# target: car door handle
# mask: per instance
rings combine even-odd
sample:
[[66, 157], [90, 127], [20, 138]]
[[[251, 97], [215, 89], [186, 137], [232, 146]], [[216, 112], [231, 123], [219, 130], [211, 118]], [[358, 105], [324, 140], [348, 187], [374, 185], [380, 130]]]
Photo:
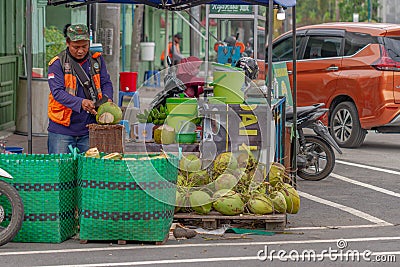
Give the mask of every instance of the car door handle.
[[336, 66], [335, 66], [331, 66], [325, 69], [328, 71], [336, 71], [340, 68]]
[[294, 73], [290, 70], [287, 71], [288, 75], [292, 75]]

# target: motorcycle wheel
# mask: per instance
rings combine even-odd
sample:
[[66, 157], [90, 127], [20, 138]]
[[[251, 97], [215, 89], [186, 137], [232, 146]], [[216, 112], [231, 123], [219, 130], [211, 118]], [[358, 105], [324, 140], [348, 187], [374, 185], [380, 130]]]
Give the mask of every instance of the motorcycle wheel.
[[303, 179], [308, 180], [316, 181], [321, 180], [327, 177], [332, 171], [334, 167], [335, 163], [335, 155], [333, 150], [331, 146], [325, 140], [318, 136], [305, 136], [306, 142], [299, 152], [307, 159], [306, 167], [298, 170], [297, 175]]
[[[24, 208], [22, 200], [17, 190], [13, 186], [8, 183], [4, 181], [0, 181], [0, 246], [1, 246], [11, 241], [16, 235], [21, 228], [24, 217]], [[5, 214], [4, 205], [11, 206], [11, 211], [9, 215], [11, 216], [9, 224], [6, 226], [2, 226], [4, 225], [2, 222], [7, 214]]]

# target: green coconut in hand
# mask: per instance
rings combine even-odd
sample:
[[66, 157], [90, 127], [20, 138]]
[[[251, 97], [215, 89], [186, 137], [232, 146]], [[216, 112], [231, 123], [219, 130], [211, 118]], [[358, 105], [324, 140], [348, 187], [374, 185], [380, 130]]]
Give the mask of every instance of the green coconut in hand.
[[106, 102], [99, 106], [98, 110], [97, 111], [96, 120], [98, 124], [110, 124], [112, 125], [117, 124], [121, 121], [122, 117], [122, 111], [119, 106], [112, 102]]

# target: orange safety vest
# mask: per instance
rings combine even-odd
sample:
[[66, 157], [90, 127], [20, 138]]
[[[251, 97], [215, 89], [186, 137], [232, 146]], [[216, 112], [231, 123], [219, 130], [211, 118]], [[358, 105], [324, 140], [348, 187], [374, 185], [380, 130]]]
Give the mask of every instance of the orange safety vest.
[[[168, 45], [168, 54], [172, 61], [173, 58], [172, 49], [172, 42], [169, 42]], [[160, 55], [160, 60], [163, 61], [165, 60], [165, 50], [163, 50], [161, 56]], [[176, 44], [174, 49], [176, 50], [174, 51], [180, 53], [178, 44]]]
[[[68, 127], [70, 125], [70, 121], [72, 113], [72, 109], [65, 106], [55, 100], [51, 92], [49, 94], [48, 117], [53, 121], [57, 123]], [[72, 73], [71, 66], [69, 62], [70, 59], [65, 50], [55, 57], [49, 62], [49, 66], [53, 64], [57, 59], [59, 59], [63, 69], [64, 75], [64, 84], [66, 92], [72, 95], [76, 96], [77, 84], [77, 77]], [[89, 51], [90, 65], [91, 63], [90, 73], [93, 83], [97, 91], [98, 99], [102, 99], [100, 76], [101, 62], [100, 58], [101, 54], [100, 52], [96, 52], [93, 54]]]

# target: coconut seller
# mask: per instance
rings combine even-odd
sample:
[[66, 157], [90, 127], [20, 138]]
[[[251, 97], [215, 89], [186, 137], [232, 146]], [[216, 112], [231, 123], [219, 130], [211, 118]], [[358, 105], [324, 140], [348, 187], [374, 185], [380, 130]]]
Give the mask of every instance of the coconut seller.
[[82, 152], [86, 152], [89, 148], [89, 134], [87, 124], [96, 123], [96, 108], [100, 104], [106, 101], [112, 101], [113, 91], [113, 87], [103, 58], [100, 52], [93, 53], [89, 51], [90, 43], [88, 27], [82, 24], [66, 25], [64, 32], [67, 48], [61, 52], [49, 62], [48, 75], [48, 82], [50, 89], [48, 108], [49, 125], [48, 128], [48, 154], [70, 153], [69, 146], [76, 147]]

